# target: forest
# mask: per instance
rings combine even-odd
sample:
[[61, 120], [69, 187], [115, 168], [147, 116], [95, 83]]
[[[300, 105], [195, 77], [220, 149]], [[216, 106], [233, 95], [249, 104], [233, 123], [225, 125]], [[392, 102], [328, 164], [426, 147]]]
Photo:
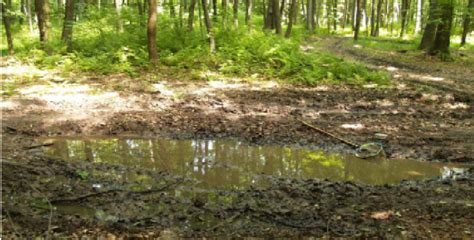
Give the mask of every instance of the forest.
[[474, 0], [1, 0], [0, 80], [1, 84], [1, 185], [2, 193], [0, 238], [15, 239], [352, 239], [474, 239]]

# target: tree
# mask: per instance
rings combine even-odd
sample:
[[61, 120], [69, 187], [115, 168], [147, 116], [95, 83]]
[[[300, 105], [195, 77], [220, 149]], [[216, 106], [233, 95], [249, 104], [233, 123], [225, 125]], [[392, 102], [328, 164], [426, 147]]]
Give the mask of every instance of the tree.
[[422, 7], [423, 3], [422, 0], [417, 0], [416, 16], [415, 25], [415, 34], [417, 34], [419, 33], [421, 29], [422, 11]]
[[235, 28], [239, 27], [238, 26], [238, 12], [239, 4], [239, 0], [233, 0], [233, 23]]
[[150, 61], [152, 64], [156, 64], [156, 63], [158, 59], [156, 43], [156, 32], [157, 10], [157, 0], [148, 0], [149, 5], [148, 12], [147, 36], [147, 40], [149, 57]]
[[38, 24], [40, 41], [44, 48], [45, 43], [48, 41], [50, 24], [49, 19], [49, 14], [50, 10], [48, 0], [35, 0], [35, 12], [36, 10]]
[[428, 49], [433, 45], [435, 38], [438, 25], [440, 16], [439, 14], [440, 12], [438, 8], [438, 1], [440, 0], [430, 0], [429, 18], [425, 28], [419, 48], [420, 50], [424, 50]]
[[291, 0], [289, 14], [289, 21], [285, 35], [286, 38], [289, 38], [291, 35], [293, 24], [296, 18], [296, 16], [298, 12], [298, 4], [299, 6], [298, 0]]
[[12, 9], [11, 4], [11, 0], [5, 0], [1, 2], [1, 9], [3, 21], [5, 29], [5, 33], [7, 38], [8, 50], [8, 54], [13, 56], [14, 52], [13, 41], [11, 31], [11, 16], [10, 16]]
[[307, 0], [307, 5], [306, 10], [307, 8], [306, 21], [306, 28], [309, 32], [313, 32], [314, 31], [314, 27], [313, 16], [314, 16], [313, 9], [314, 9], [313, 7], [314, 1], [312, 0]]
[[[216, 52], [216, 45], [214, 36], [211, 23], [207, 1], [208, 0], [202, 0], [202, 5], [204, 16], [205, 23], [208, 35], [209, 45], [211, 54]], [[235, 5], [235, 1], [237, 1], [238, 0], [233, 0]]]
[[472, 19], [474, 15], [474, 0], [469, 0], [468, 6], [466, 10], [466, 12], [464, 16], [463, 26], [463, 30], [461, 40], [461, 44], [462, 46], [465, 45], [466, 41], [467, 35], [472, 29]]
[[194, 14], [196, 2], [196, 0], [191, 0], [191, 2], [189, 6], [188, 24], [188, 29], [191, 33], [193, 30], [194, 18]]
[[[123, 23], [121, 17], [121, 11], [122, 5], [121, 0], [114, 0], [114, 4], [117, 17], [117, 31], [120, 33], [122, 33], [124, 29], [123, 28]], [[44, 1], [48, 1], [46, 0], [41, 0]]]
[[408, 20], [408, 13], [410, 4], [409, 0], [402, 0], [401, 13], [401, 26], [400, 37], [403, 37], [404, 33], [405, 32]]
[[275, 28], [275, 33], [279, 35], [282, 34], [281, 18], [279, 8], [279, 0], [272, 0], [273, 2], [273, 16], [274, 16], [273, 20]]
[[360, 25], [362, 16], [361, 4], [361, 0], [355, 0], [356, 2], [355, 6], [356, 8], [356, 15], [354, 31], [354, 40], [357, 41], [358, 39], [360, 29]]
[[245, 20], [249, 30], [249, 32], [252, 28], [252, 14], [253, 4], [253, 0], [246, 0], [246, 9]]
[[453, 18], [454, 6], [454, 0], [440, 0], [440, 8], [441, 12], [440, 14], [441, 20], [438, 25], [435, 38], [433, 44], [430, 48], [428, 53], [431, 55], [439, 55], [443, 59], [447, 59], [449, 56], [449, 51], [451, 30]]
[[67, 46], [67, 50], [70, 51], [72, 50], [72, 38], [74, 19], [74, 0], [66, 0], [65, 9], [65, 16], [63, 25], [63, 29], [61, 38], [63, 42], [65, 42]]

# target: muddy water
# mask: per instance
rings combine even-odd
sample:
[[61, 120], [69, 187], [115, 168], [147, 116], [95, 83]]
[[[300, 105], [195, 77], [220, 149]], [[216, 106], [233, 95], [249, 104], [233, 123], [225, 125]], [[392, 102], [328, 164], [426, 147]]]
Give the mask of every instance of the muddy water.
[[[218, 189], [232, 189], [245, 188], [255, 183], [262, 174], [287, 177], [327, 179], [337, 181], [351, 181], [372, 184], [379, 184], [396, 183], [406, 179], [422, 179], [440, 176], [448, 170], [447, 165], [409, 160], [401, 160], [361, 159], [348, 155], [346, 156], [321, 152], [275, 146], [255, 146], [228, 139], [208, 140], [185, 140], [118, 138], [83, 138], [79, 139], [65, 138], [59, 138], [46, 140], [55, 142], [53, 146], [44, 148], [45, 153], [52, 157], [70, 161], [89, 161], [99, 163], [119, 164], [129, 166], [164, 171], [198, 180], [200, 187]], [[121, 176], [127, 180], [133, 180], [138, 176]]]

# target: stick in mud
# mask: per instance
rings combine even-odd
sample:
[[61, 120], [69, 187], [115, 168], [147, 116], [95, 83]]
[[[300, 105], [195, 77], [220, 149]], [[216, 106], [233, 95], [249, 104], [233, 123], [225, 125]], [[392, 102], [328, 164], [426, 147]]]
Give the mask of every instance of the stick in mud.
[[305, 125], [319, 132], [336, 139], [354, 148], [358, 148], [360, 146], [349, 141], [335, 135], [325, 131], [304, 121], [299, 119], [297, 120], [299, 121]]

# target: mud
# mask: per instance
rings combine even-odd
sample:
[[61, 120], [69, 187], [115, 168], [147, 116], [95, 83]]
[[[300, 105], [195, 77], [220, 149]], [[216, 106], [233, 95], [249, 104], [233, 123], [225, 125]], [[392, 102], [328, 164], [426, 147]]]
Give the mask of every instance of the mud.
[[[122, 75], [101, 78], [85, 77], [58, 82], [45, 81], [42, 85], [26, 85], [14, 90], [18, 93], [2, 100], [2, 234], [5, 238], [62, 237], [161, 237], [171, 239], [182, 237], [308, 237], [455, 238], [472, 238], [474, 231], [474, 181], [472, 168], [463, 176], [452, 179], [433, 179], [425, 181], [408, 181], [397, 184], [376, 186], [358, 183], [270, 176], [261, 173], [262, 184], [239, 189], [211, 190], [202, 188], [192, 178], [163, 171], [153, 171], [148, 168], [81, 161], [68, 162], [47, 157], [37, 145], [37, 137], [60, 136], [117, 136], [166, 137], [174, 139], [192, 139], [231, 138], [251, 144], [266, 144], [326, 151], [330, 153], [352, 153], [353, 149], [305, 127], [297, 119], [301, 119], [356, 143], [381, 142], [386, 150], [388, 160], [397, 158], [472, 164], [474, 154], [472, 101], [464, 94], [450, 90], [453, 85], [446, 88], [427, 88], [423, 85], [396, 80], [391, 88], [341, 86], [297, 87], [271, 82], [244, 82], [230, 79], [204, 82], [169, 79], [156, 80], [144, 74], [142, 79], [131, 79]], [[388, 135], [382, 141], [376, 133]], [[123, 85], [107, 87], [111, 82]]]

